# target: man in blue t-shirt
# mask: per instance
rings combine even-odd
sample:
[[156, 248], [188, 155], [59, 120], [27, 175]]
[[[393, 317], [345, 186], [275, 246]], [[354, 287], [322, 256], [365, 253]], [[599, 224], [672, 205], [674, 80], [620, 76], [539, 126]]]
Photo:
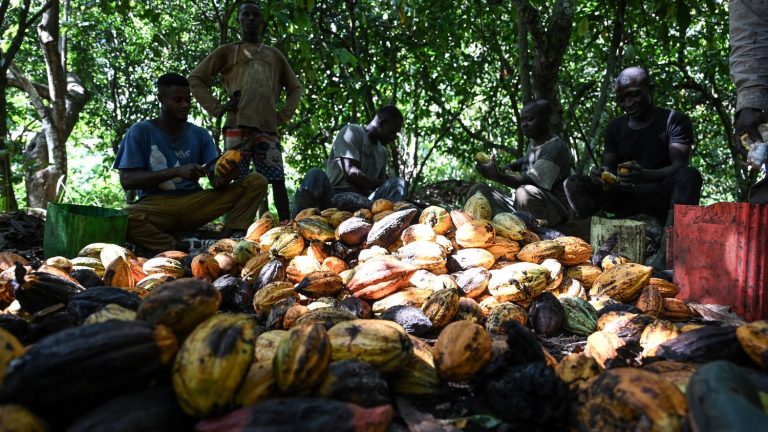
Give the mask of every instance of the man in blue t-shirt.
[[[139, 201], [123, 209], [129, 214], [127, 240], [152, 252], [189, 249], [189, 245], [177, 238], [172, 234], [196, 229], [226, 213], [230, 214], [221, 237], [227, 237], [245, 231], [252, 222], [261, 201], [266, 194], [267, 182], [263, 176], [256, 174], [237, 179], [239, 171], [236, 163], [220, 163], [219, 174], [214, 174], [213, 166], [217, 157], [217, 152], [210, 134], [204, 129], [187, 122], [192, 100], [188, 80], [179, 74], [169, 73], [158, 78], [157, 83], [160, 114], [158, 118], [136, 123], [129, 129], [120, 145], [113, 167], [119, 170], [121, 184], [125, 190], [139, 190]], [[215, 187], [211, 190], [203, 190], [197, 180], [207, 175]]]

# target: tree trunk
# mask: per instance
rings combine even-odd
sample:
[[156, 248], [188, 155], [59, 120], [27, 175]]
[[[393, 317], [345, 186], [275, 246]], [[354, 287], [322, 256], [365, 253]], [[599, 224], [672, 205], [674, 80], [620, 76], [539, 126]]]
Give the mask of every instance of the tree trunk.
[[11, 176], [10, 155], [6, 141], [8, 136], [8, 123], [4, 120], [8, 118], [6, 90], [8, 86], [6, 75], [4, 73], [0, 75], [0, 120], [0, 152], [0, 211], [8, 212], [18, 210], [18, 205], [15, 196]]
[[589, 141], [584, 143], [584, 148], [578, 161], [576, 168], [576, 173], [585, 173], [589, 164], [594, 162], [592, 156], [600, 163], [602, 163], [601, 156], [596, 154], [596, 149], [600, 134], [599, 134], [601, 119], [607, 104], [608, 95], [611, 89], [611, 84], [616, 73], [624, 31], [624, 17], [626, 9], [626, 0], [618, 0], [610, 48], [609, 49], [605, 73], [600, 87], [600, 91], [597, 102], [595, 104], [588, 134]]
[[[67, 125], [67, 121], [76, 122], [80, 111], [85, 103], [85, 92], [73, 76], [72, 83], [73, 98], [69, 101], [67, 78], [60, 43], [59, 2], [54, 2], [50, 9], [45, 12], [38, 27], [38, 35], [45, 59], [51, 105], [46, 110], [38, 108], [43, 128], [32, 140], [24, 151], [25, 157], [30, 163], [26, 176], [26, 185], [28, 206], [44, 208], [48, 202], [58, 201], [62, 194], [67, 174], [67, 158], [66, 141], [75, 123]], [[39, 95], [28, 92], [31, 98], [39, 97]], [[77, 112], [67, 111], [77, 107]]]
[[527, 25], [523, 19], [519, 17], [518, 22], [518, 41], [519, 57], [520, 77], [522, 100], [524, 104], [533, 101], [533, 94], [530, 74], [531, 73]]
[[552, 133], [559, 134], [563, 129], [563, 112], [557, 91], [557, 82], [564, 55], [569, 43], [573, 22], [574, 7], [571, 0], [558, 0], [554, 6], [546, 29], [544, 28], [539, 10], [532, 6], [528, 0], [515, 0], [514, 3], [518, 11], [520, 21], [527, 27], [533, 39], [535, 54], [532, 70], [533, 74], [532, 81], [534, 98], [540, 98], [548, 100], [552, 104], [553, 112], [551, 120]]

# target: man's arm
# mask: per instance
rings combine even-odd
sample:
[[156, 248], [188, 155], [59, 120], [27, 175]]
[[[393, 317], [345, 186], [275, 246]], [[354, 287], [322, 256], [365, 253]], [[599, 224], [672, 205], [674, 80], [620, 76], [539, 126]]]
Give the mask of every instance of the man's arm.
[[533, 180], [529, 177], [525, 175], [515, 174], [508, 174], [499, 170], [494, 159], [493, 161], [487, 164], [482, 164], [478, 162], [476, 166], [477, 171], [485, 178], [498, 182], [513, 188], [517, 188], [526, 184], [534, 184]]
[[163, 182], [178, 178], [195, 181], [206, 174], [202, 166], [195, 164], [186, 164], [188, 165], [178, 166], [157, 171], [151, 171], [136, 169], [119, 169], [119, 174], [121, 185], [125, 190], [146, 189], [150, 189], [156, 187]]
[[287, 94], [285, 103], [282, 109], [277, 114], [277, 119], [279, 124], [287, 123], [292, 117], [298, 106], [302, 91], [302, 86], [295, 73], [283, 55], [281, 54], [284, 64], [282, 82]]
[[384, 180], [372, 178], [364, 174], [361, 168], [359, 161], [353, 159], [341, 157], [338, 161], [344, 173], [347, 180], [355, 186], [363, 190], [370, 191], [374, 190], [379, 186], [384, 183]]
[[226, 52], [221, 46], [203, 60], [190, 74], [188, 78], [190, 85], [190, 89], [194, 97], [203, 108], [207, 112], [212, 116], [220, 116], [225, 106], [213, 95], [210, 89], [211, 84], [214, 79], [224, 67], [226, 63]]
[[736, 131], [738, 135], [748, 133], [755, 140], [759, 140], [760, 136], [757, 130], [758, 125], [767, 120], [766, 111], [768, 111], [768, 3], [761, 1], [734, 0], [729, 3], [730, 75], [737, 89], [736, 124]]
[[685, 144], [675, 143], [669, 144], [669, 155], [671, 162], [671, 164], [665, 167], [657, 169], [641, 169], [636, 179], [639, 180], [662, 180], [672, 176], [689, 164], [690, 150], [690, 146]]

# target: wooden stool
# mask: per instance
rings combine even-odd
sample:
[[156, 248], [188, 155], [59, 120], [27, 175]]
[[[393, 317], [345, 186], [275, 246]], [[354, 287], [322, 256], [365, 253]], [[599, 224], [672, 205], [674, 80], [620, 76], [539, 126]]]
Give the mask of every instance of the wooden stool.
[[626, 256], [633, 262], [643, 264], [645, 263], [646, 240], [645, 223], [639, 221], [624, 219], [607, 219], [594, 216], [591, 221], [591, 229], [590, 242], [595, 252], [605, 240], [614, 233], [618, 233], [617, 243], [612, 253]]

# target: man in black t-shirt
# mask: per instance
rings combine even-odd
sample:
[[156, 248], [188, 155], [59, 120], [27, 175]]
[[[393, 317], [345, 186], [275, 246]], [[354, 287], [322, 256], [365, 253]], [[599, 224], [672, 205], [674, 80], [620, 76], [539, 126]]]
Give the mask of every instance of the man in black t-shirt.
[[[651, 215], [671, 223], [671, 210], [674, 204], [698, 205], [703, 181], [698, 170], [689, 166], [691, 148], [694, 142], [692, 122], [687, 115], [672, 110], [655, 107], [652, 99], [650, 78], [646, 70], [638, 67], [631, 67], [622, 71], [616, 81], [615, 92], [617, 103], [626, 114], [611, 121], [606, 131], [602, 168], [594, 169], [590, 176], [573, 176], [566, 180], [565, 188], [569, 203], [580, 217], [588, 217], [602, 210], [623, 217], [641, 214]], [[601, 175], [605, 171], [616, 176]]]

